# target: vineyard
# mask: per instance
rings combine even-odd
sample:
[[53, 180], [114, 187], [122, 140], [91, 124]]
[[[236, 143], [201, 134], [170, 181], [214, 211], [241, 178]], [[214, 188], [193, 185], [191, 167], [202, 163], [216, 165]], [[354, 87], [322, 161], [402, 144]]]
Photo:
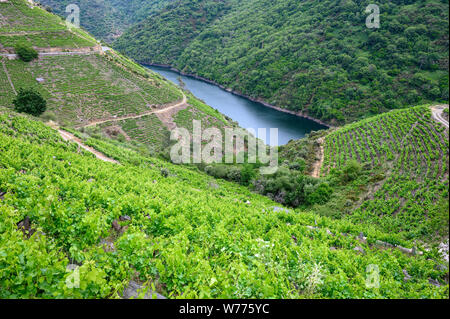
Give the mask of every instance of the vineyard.
[[[153, 147], [156, 151], [160, 151], [167, 147], [170, 139], [170, 132], [163, 124], [154, 114], [151, 114], [138, 119], [129, 119], [121, 121], [116, 122], [124, 131], [130, 138], [141, 143], [149, 145]], [[109, 124], [102, 124], [100, 127], [106, 128]]]
[[375, 185], [358, 204], [357, 209], [352, 211], [348, 217], [350, 221], [377, 225], [387, 232], [400, 232], [408, 239], [438, 236], [448, 237], [448, 190], [449, 158], [448, 130], [432, 118], [430, 107], [420, 106], [405, 110], [397, 110], [361, 121], [336, 130], [325, 138], [325, 154], [322, 175], [326, 175], [342, 168], [353, 160], [363, 164], [366, 169], [379, 172]]
[[[448, 299], [448, 257], [443, 256], [440, 245], [448, 241], [448, 221], [449, 131], [432, 117], [428, 106], [399, 109], [339, 128], [309, 134], [304, 140], [291, 142], [280, 150], [280, 171], [272, 178], [252, 175], [259, 167], [175, 165], [167, 161], [170, 131], [175, 126], [192, 131], [194, 119], [202, 121], [202, 128], [217, 127], [223, 132], [226, 127], [236, 127], [237, 123], [134, 61], [112, 49], [103, 52], [88, 52], [82, 55], [42, 56], [28, 63], [0, 57], [0, 299], [31, 298], [122, 298], [131, 281], [168, 298], [275, 298], [279, 299], [326, 298], [424, 298]], [[81, 29], [68, 29], [60, 18], [22, 0], [0, 2], [0, 51], [10, 50], [17, 43], [63, 51], [96, 45], [97, 41]], [[36, 90], [47, 102], [47, 111], [37, 118], [13, 112], [13, 100], [20, 88]], [[78, 144], [64, 140], [54, 128], [59, 126], [76, 136]], [[321, 167], [321, 178], [314, 178], [305, 174]], [[103, 162], [87, 150], [105, 156], [116, 161]], [[218, 179], [223, 171], [234, 178], [234, 182]], [[79, 285], [73, 285], [74, 268], [79, 276]], [[448, 111], [441, 115], [448, 120]]]
[[20, 43], [43, 48], [54, 47], [65, 47], [69, 48], [90, 47], [96, 45], [96, 41], [82, 32], [68, 30], [62, 19], [38, 7], [31, 8], [25, 1], [19, 0], [10, 0], [5, 3], [0, 3], [0, 49], [3, 47], [11, 48]]
[[155, 82], [135, 76], [99, 55], [91, 55], [87, 56], [64, 56], [43, 58], [27, 66], [21, 61], [10, 61], [6, 64], [16, 87], [23, 87], [21, 76], [29, 74], [29, 81], [37, 84], [35, 78], [43, 78], [42, 89], [49, 92], [51, 109], [61, 121], [73, 124], [82, 124], [94, 119], [132, 114], [138, 114], [148, 110], [154, 106], [171, 102], [181, 99], [181, 95], [175, 88], [164, 82]]
[[[217, 125], [221, 127], [229, 123], [222, 114], [203, 103], [188, 93], [188, 100], [192, 113], [177, 113], [181, 108], [160, 116], [150, 115], [139, 118], [113, 122], [118, 117], [137, 115], [154, 110], [160, 110], [181, 100], [182, 94], [179, 89], [160, 76], [143, 67], [114, 50], [110, 49], [105, 52], [88, 52], [82, 55], [77, 54], [58, 56], [40, 56], [37, 60], [27, 63], [20, 60], [2, 59], [0, 69], [0, 106], [12, 108], [12, 101], [15, 95], [12, 86], [17, 91], [22, 88], [33, 89], [39, 92], [47, 102], [47, 110], [42, 117], [45, 121], [51, 120], [67, 128], [80, 128], [96, 120], [114, 120], [100, 125], [100, 130], [104, 131], [116, 124], [125, 134], [127, 139], [150, 146], [156, 153], [168, 147], [169, 139], [169, 130], [178, 124], [184, 127], [192, 127], [192, 119], [204, 119], [205, 125]], [[12, 47], [16, 43], [30, 40], [34, 46], [64, 49], [72, 38], [77, 38], [78, 44], [71, 47], [74, 49], [84, 46], [83, 41], [97, 42], [90, 35], [78, 28], [68, 29], [61, 19], [43, 10], [39, 7], [30, 8], [26, 1], [16, 0], [0, 4], [0, 42], [5, 47]], [[98, 138], [98, 129], [93, 132]], [[9, 75], [12, 85], [8, 81]]]
[[[61, 140], [56, 131], [25, 117], [3, 111], [0, 117], [0, 271], [0, 298], [118, 298], [131, 279], [148, 284], [150, 288], [170, 298], [410, 298], [448, 298], [448, 285], [432, 284], [441, 281], [446, 271], [439, 270], [440, 258], [436, 250], [424, 251], [423, 255], [409, 256], [397, 250], [382, 250], [370, 245], [377, 240], [396, 241], [408, 248], [413, 244], [403, 240], [395, 233], [383, 233], [365, 225], [355, 225], [343, 220], [336, 221], [310, 213], [281, 209], [273, 202], [234, 184], [213, 179], [197, 171], [150, 158], [145, 158], [130, 150], [123, 149], [107, 142], [92, 142], [103, 146], [103, 150], [115, 153], [120, 165], [101, 162], [75, 145]], [[68, 287], [65, 283], [70, 273], [65, 269], [70, 263], [80, 266], [80, 288]], [[380, 288], [366, 287], [367, 267], [374, 264], [380, 268]], [[30, 220], [28, 230], [16, 226], [25, 220]], [[363, 243], [357, 238], [362, 231], [367, 238]], [[208, 186], [213, 180], [217, 187]], [[410, 278], [405, 280], [405, 271]]]
[[3, 67], [3, 61], [1, 57], [0, 59], [0, 105], [5, 106], [10, 105], [12, 100], [14, 96], [14, 94], [12, 90], [6, 74]]

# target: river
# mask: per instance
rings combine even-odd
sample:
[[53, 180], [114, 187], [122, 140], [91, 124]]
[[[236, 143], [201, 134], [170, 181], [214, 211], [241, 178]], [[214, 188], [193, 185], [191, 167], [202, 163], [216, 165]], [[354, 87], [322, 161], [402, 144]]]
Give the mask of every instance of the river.
[[278, 143], [271, 143], [273, 147], [275, 144], [282, 145], [287, 144], [290, 140], [304, 138], [307, 133], [318, 130], [325, 129], [326, 127], [314, 121], [267, 107], [262, 104], [234, 94], [227, 91], [213, 84], [187, 76], [182, 75], [168, 68], [153, 66], [146, 66], [150, 69], [176, 84], [179, 85], [179, 77], [183, 81], [184, 87], [200, 99], [210, 106], [218, 110], [238, 123], [242, 128], [252, 128], [257, 131], [258, 128], [267, 128], [267, 137], [259, 137], [267, 142], [270, 128], [278, 128]]

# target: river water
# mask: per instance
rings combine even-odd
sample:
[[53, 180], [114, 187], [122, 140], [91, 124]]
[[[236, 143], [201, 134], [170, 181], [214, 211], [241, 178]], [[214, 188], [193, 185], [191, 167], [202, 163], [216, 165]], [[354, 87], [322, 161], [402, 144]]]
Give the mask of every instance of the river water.
[[205, 103], [231, 118], [244, 128], [252, 128], [257, 132], [258, 128], [267, 128], [267, 136], [258, 136], [268, 143], [269, 139], [269, 132], [270, 128], [278, 128], [278, 143], [269, 143], [273, 145], [282, 145], [286, 144], [292, 139], [300, 139], [312, 131], [325, 129], [326, 127], [314, 121], [270, 108], [241, 96], [236, 95], [225, 90], [213, 84], [187, 76], [184, 76], [168, 68], [152, 66], [146, 66], [150, 69], [176, 84], [179, 85], [179, 77], [183, 81], [184, 87], [194, 94], [198, 98], [204, 101]]

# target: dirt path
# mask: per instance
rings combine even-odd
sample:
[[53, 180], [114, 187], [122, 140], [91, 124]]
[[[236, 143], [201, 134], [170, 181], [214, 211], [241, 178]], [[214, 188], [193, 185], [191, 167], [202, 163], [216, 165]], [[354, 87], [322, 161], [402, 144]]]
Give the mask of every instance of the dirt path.
[[319, 149], [320, 147], [319, 154], [319, 161], [316, 161], [313, 165], [313, 170], [311, 176], [316, 178], [320, 178], [320, 173], [324, 159], [324, 148], [323, 144], [324, 142], [324, 138], [321, 138], [316, 141], [319, 143]]
[[2, 59], [2, 62], [3, 68], [8, 80], [15, 95], [17, 95], [17, 91], [16, 91], [9, 74], [4, 61]]
[[174, 105], [161, 109], [148, 111], [140, 114], [138, 115], [130, 115], [114, 118], [95, 120], [88, 123], [89, 124], [81, 125], [77, 126], [77, 128], [86, 127], [97, 126], [95, 125], [111, 122], [116, 122], [129, 119], [135, 119], [139, 118], [153, 114], [158, 114], [167, 112], [173, 109], [182, 107], [187, 106], [187, 98], [183, 93], [183, 97], [182, 101]]
[[441, 123], [448, 129], [449, 129], [449, 122], [443, 118], [443, 115], [442, 115], [444, 108], [448, 108], [450, 106], [446, 105], [437, 105], [431, 107], [432, 113], [432, 117], [437, 121]]
[[56, 128], [52, 125], [49, 125], [56, 129], [64, 140], [73, 142], [77, 144], [82, 148], [87, 151], [93, 154], [99, 159], [103, 161], [112, 163], [117, 164], [119, 164], [119, 162], [113, 159], [106, 156], [102, 153], [96, 150], [95, 149], [84, 144], [81, 140], [70, 133], [58, 128]]

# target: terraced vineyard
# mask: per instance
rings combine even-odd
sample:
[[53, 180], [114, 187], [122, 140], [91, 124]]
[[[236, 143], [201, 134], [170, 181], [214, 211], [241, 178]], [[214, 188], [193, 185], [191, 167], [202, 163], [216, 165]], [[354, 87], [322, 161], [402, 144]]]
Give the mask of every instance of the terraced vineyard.
[[[154, 106], [168, 103], [181, 99], [181, 93], [174, 86], [155, 78], [144, 78], [136, 75], [109, 61], [102, 56], [95, 54], [95, 55], [44, 57], [30, 64], [26, 64], [21, 61], [15, 60], [5, 62], [14, 84], [17, 88], [34, 86], [44, 93], [49, 101], [49, 107], [64, 124], [69, 125], [82, 124], [94, 119], [122, 116], [130, 114], [138, 114], [149, 110]], [[35, 78], [43, 78], [44, 82], [39, 86]]]
[[180, 127], [186, 128], [190, 132], [192, 132], [193, 126], [193, 120], [197, 120], [202, 122], [202, 129], [205, 129], [209, 127], [214, 127], [223, 130], [226, 125], [221, 121], [215, 117], [208, 115], [194, 107], [190, 106], [185, 109], [178, 112], [174, 118], [174, 122]]
[[[409, 256], [397, 250], [381, 250], [370, 245], [377, 240], [395, 241], [411, 248], [413, 243], [403, 240], [395, 233], [386, 234], [362, 225], [355, 225], [343, 220], [337, 221], [314, 214], [282, 209], [275, 203], [234, 184], [213, 179], [199, 172], [155, 159], [142, 157], [130, 150], [122, 149], [106, 142], [98, 142], [103, 148], [115, 153], [121, 165], [102, 162], [70, 143], [63, 142], [55, 131], [38, 122], [4, 111], [0, 116], [0, 274], [0, 298], [60, 298], [111, 298], [119, 296], [130, 279], [153, 285], [152, 289], [171, 298], [302, 298], [306, 297], [321, 298], [448, 298], [448, 284], [440, 287], [429, 284], [430, 280], [442, 281], [445, 272], [437, 267], [441, 260], [436, 250], [425, 251], [423, 255]], [[380, 266], [380, 289], [366, 286], [367, 267], [374, 264]], [[80, 265], [80, 288], [69, 288], [65, 281], [72, 274], [65, 269], [71, 262]], [[29, 217], [30, 225], [22, 230], [16, 225]], [[363, 231], [368, 240], [361, 242], [356, 236]], [[404, 272], [409, 273], [410, 279], [404, 280]], [[129, 218], [117, 223], [125, 215]], [[208, 186], [213, 181], [218, 187]], [[161, 174], [162, 168], [169, 174]]]
[[[150, 114], [150, 115], [142, 117], [138, 119], [129, 119], [121, 121], [115, 122], [113, 124], [120, 126], [129, 137], [134, 140], [152, 146], [156, 151], [160, 151], [167, 147], [170, 139], [170, 132], [158, 118], [155, 114]], [[112, 124], [105, 123], [100, 125], [101, 128], [106, 128]]]
[[408, 238], [420, 238], [424, 236], [448, 236], [448, 226], [444, 232], [446, 220], [448, 225], [448, 213], [445, 204], [446, 200], [448, 209], [449, 133], [444, 126], [432, 119], [430, 107], [420, 106], [405, 110], [397, 110], [346, 126], [328, 135], [325, 140], [325, 155], [322, 174], [326, 174], [335, 169], [341, 169], [351, 160], [355, 160], [366, 165], [366, 168], [381, 168], [383, 172], [379, 181], [349, 218], [354, 222], [361, 222], [378, 225], [387, 232], [401, 232]]
[[[41, 93], [47, 101], [47, 112], [42, 116], [47, 120], [52, 120], [65, 127], [82, 127], [96, 120], [113, 120], [119, 117], [137, 115], [154, 110], [164, 109], [168, 105], [181, 101], [183, 96], [180, 90], [163, 78], [113, 50], [102, 52], [92, 52], [88, 50], [85, 54], [75, 54], [59, 56], [42, 56], [30, 63], [25, 63], [19, 60], [11, 60], [3, 59], [0, 69], [0, 80], [3, 85], [0, 92], [0, 105], [12, 108], [14, 93], [7, 77], [9, 75], [16, 91], [22, 88], [33, 88]], [[27, 2], [22, 0], [0, 4], [1, 21], [7, 21], [8, 25], [1, 25], [0, 34], [12, 42], [3, 46], [12, 46], [14, 42], [21, 42], [24, 37], [34, 37], [44, 44], [31, 41], [34, 46], [49, 47], [64, 51], [65, 43], [50, 42], [46, 35], [54, 36], [60, 41], [64, 42], [72, 37], [97, 42], [82, 30], [74, 28], [69, 31], [61, 19], [37, 7], [30, 8]], [[118, 125], [132, 140], [152, 146], [155, 151], [163, 150], [169, 142], [168, 127], [172, 128], [177, 124], [171, 120], [179, 109], [167, 114], [150, 115], [141, 118], [121, 121]], [[222, 114], [190, 96], [189, 101], [196, 115], [212, 125], [216, 123], [222, 126], [228, 123]], [[192, 126], [192, 114], [181, 114], [183, 125]], [[118, 123], [115, 122], [101, 124], [102, 129]], [[61, 32], [68, 32], [62, 36]]]
[[[46, 56], [29, 63], [3, 59], [0, 64], [0, 298], [120, 298], [131, 280], [170, 298], [448, 298], [448, 267], [438, 247], [444, 237], [448, 238], [448, 130], [431, 118], [430, 108], [424, 106], [391, 112], [337, 129], [310, 135], [305, 143], [292, 143], [280, 165], [284, 173], [308, 165], [306, 158], [320, 147], [316, 140], [325, 136], [322, 179], [307, 178], [298, 172], [269, 181], [275, 190], [297, 179], [291, 194], [299, 197], [324, 192], [335, 211], [327, 216], [328, 202], [320, 201], [300, 209], [289, 209], [238, 184], [214, 179], [201, 171], [201, 165], [176, 165], [149, 155], [165, 157], [169, 139], [169, 127], [178, 126], [192, 130], [192, 119], [202, 120], [203, 127], [214, 126], [223, 129], [237, 124], [187, 93], [187, 106], [179, 88], [113, 50], [101, 53], [89, 52], [85, 55]], [[24, 0], [12, 0], [0, 4], [0, 51], [18, 42], [62, 50], [96, 44], [96, 40], [78, 29], [68, 30], [60, 19], [38, 8], [31, 8]], [[34, 88], [48, 101], [48, 111], [39, 119], [12, 112], [13, 91], [9, 77], [15, 89]], [[50, 119], [77, 136], [77, 144], [64, 141], [56, 131], [41, 122]], [[357, 179], [343, 183], [341, 179], [351, 159], [363, 164]], [[137, 118], [118, 121], [116, 117], [138, 115], [150, 110], [162, 111]], [[74, 267], [79, 271], [80, 287], [70, 285]], [[379, 287], [371, 285], [374, 266], [377, 270]], [[112, 161], [104, 163], [85, 149]], [[349, 192], [354, 202], [344, 207]], [[126, 138], [107, 139], [102, 133]]]
[[47, 12], [39, 7], [34, 7], [22, 0], [9, 0], [4, 3], [0, 3], [0, 50], [6, 48], [13, 48], [16, 44], [23, 43], [42, 48], [57, 47], [75, 48], [84, 47], [91, 47], [97, 44], [95, 40], [83, 32], [75, 30], [73, 31], [68, 30], [61, 18]]

